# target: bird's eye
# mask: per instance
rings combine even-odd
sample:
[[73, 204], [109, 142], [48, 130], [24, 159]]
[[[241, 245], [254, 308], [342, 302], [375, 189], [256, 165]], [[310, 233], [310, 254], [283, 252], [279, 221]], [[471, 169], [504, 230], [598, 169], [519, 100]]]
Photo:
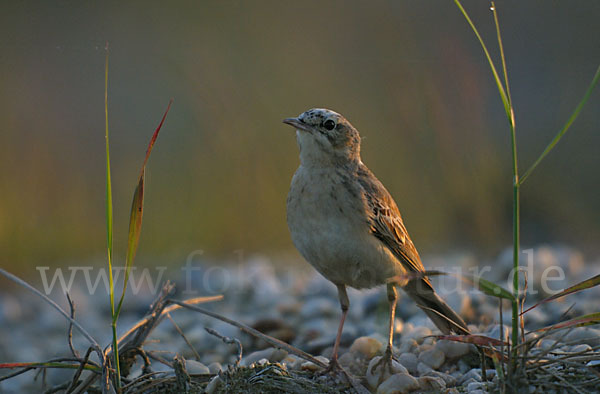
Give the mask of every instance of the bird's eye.
[[328, 130], [332, 130], [334, 129], [336, 125], [334, 121], [332, 120], [326, 120], [323, 125], [324, 128]]

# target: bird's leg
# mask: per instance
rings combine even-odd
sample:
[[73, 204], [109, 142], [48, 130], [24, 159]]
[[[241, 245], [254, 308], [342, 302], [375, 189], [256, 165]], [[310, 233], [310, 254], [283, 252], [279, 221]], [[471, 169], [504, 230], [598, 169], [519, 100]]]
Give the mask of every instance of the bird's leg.
[[387, 283], [387, 293], [389, 304], [390, 311], [389, 314], [390, 318], [389, 319], [388, 342], [385, 353], [381, 359], [377, 363], [373, 368], [374, 372], [378, 366], [383, 363], [384, 368], [387, 366], [389, 368], [389, 372], [392, 373], [392, 366], [393, 352], [392, 348], [393, 344], [393, 339], [395, 316], [395, 311], [397, 303], [397, 291], [395, 285], [392, 283]]
[[337, 368], [338, 368], [338, 351], [344, 324], [345, 320], [349, 307], [349, 301], [345, 285], [337, 285], [338, 291], [338, 295], [342, 312], [342, 314], [338, 329], [337, 334], [335, 341], [332, 355], [326, 372], [330, 372]]

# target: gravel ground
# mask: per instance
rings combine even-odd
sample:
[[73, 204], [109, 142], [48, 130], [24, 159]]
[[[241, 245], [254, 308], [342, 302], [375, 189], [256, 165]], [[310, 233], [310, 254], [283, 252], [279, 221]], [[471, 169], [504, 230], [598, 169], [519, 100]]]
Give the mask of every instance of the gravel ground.
[[[178, 292], [174, 297], [181, 299], [204, 295], [224, 294], [224, 300], [203, 305], [208, 309], [265, 332], [326, 361], [331, 353], [340, 313], [335, 287], [312, 270], [307, 264], [276, 270], [268, 259], [254, 258], [241, 264], [235, 263], [221, 265], [193, 264], [194, 271], [165, 272], [162, 279], [170, 278], [177, 283]], [[478, 356], [472, 345], [433, 339], [430, 335], [440, 334], [433, 325], [408, 297], [400, 292], [394, 338], [396, 361], [383, 377], [379, 368], [374, 374], [372, 367], [386, 348], [387, 304], [384, 287], [361, 291], [350, 291], [350, 310], [342, 337], [340, 363], [348, 372], [361, 379], [365, 386], [377, 393], [439, 391], [478, 393], [490, 391], [497, 380], [494, 369], [487, 370], [488, 382], [483, 382]], [[173, 323], [166, 319], [152, 333], [145, 348], [170, 361], [177, 354], [184, 358], [188, 374], [215, 374], [236, 363], [238, 348], [206, 332], [205, 327], [210, 327], [222, 336], [238, 339], [244, 349], [240, 366], [255, 367], [277, 363], [278, 368], [290, 371], [315, 371], [317, 366], [282, 350], [271, 348], [263, 341], [242, 333], [236, 327], [194, 312], [179, 310], [171, 316], [190, 344], [178, 333]], [[0, 303], [0, 362], [32, 362], [70, 355], [67, 343], [67, 323], [50, 307], [34, 296], [20, 292], [2, 293]], [[533, 250], [529, 262], [525, 254], [523, 264], [528, 264], [528, 288], [538, 294], [527, 294], [527, 306], [549, 294], [599, 273], [600, 264], [584, 261], [579, 253], [564, 247], [540, 247]], [[449, 277], [434, 279], [434, 284], [445, 300], [467, 320], [473, 332], [499, 338], [502, 330], [506, 336], [510, 331], [506, 321], [503, 327], [498, 322], [498, 302]], [[76, 319], [103, 345], [110, 343], [110, 322], [106, 294], [100, 291], [90, 297], [83, 280], [76, 282], [70, 293], [77, 305]], [[536, 308], [526, 315], [526, 329], [535, 329], [563, 320], [562, 314], [573, 317], [598, 311], [599, 287]], [[553, 344], [561, 352], [587, 352], [600, 345], [600, 329], [582, 326], [559, 337], [543, 339], [532, 352], [542, 352]], [[34, 372], [28, 372], [18, 377], [0, 382], [0, 393], [40, 392], [44, 379], [47, 388], [68, 381], [74, 372], [69, 370], [50, 370], [44, 378]], [[143, 316], [154, 295], [147, 289], [128, 296], [119, 323], [120, 332], [124, 332]], [[506, 287], [511, 265], [510, 250], [494, 261], [478, 263], [484, 277]], [[449, 271], [448, 265], [472, 274], [475, 264], [470, 257], [428, 257], [423, 261], [428, 268]], [[88, 348], [85, 339], [74, 332], [75, 347], [82, 353]], [[152, 370], [172, 373], [172, 367], [153, 361]], [[51, 296], [65, 308], [66, 303], [59, 289]], [[209, 390], [217, 391], [224, 380], [217, 378], [209, 386]], [[522, 388], [523, 392], [535, 392], [536, 386]], [[141, 368], [138, 364], [132, 376], [140, 376]], [[509, 318], [509, 308], [504, 307], [504, 318]]]

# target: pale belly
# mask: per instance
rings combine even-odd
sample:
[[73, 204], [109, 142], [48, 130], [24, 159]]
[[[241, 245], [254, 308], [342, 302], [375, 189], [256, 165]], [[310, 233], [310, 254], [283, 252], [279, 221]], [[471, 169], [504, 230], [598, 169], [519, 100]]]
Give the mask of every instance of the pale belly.
[[309, 173], [301, 167], [294, 176], [288, 198], [287, 217], [292, 241], [303, 257], [326, 278], [336, 284], [342, 284], [357, 288], [369, 288], [385, 283], [391, 277], [405, 273], [403, 267], [385, 245], [370, 233], [367, 212], [360, 192], [352, 193], [336, 179], [335, 174], [322, 171]]

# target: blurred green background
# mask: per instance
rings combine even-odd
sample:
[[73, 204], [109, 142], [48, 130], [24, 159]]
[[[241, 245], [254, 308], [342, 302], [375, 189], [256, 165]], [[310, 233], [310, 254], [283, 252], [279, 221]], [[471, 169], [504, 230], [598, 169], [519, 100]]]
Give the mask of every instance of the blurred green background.
[[[32, 266], [101, 260], [105, 255], [104, 192], [104, 44], [110, 42], [109, 107], [117, 253], [124, 254], [129, 206], [146, 145], [171, 96], [175, 101], [149, 163], [144, 224], [137, 264], [153, 262], [181, 264], [192, 250], [203, 249], [206, 256], [232, 257], [236, 250], [276, 256], [293, 251], [285, 220], [285, 203], [289, 182], [299, 162], [294, 133], [280, 121], [312, 107], [328, 107], [344, 114], [363, 135], [363, 160], [386, 185], [398, 202], [411, 235], [422, 254], [466, 249], [483, 256], [494, 256], [511, 242], [511, 170], [508, 127], [494, 82], [476, 38], [452, 1], [273, 1], [121, 2], [83, 2], [69, 1], [3, 2], [0, 19], [0, 265], [8, 269], [35, 272]], [[498, 1], [516, 116], [521, 170], [526, 169], [560, 128], [582, 96], [600, 60], [600, 2], [519, 1]], [[570, 244], [589, 253], [597, 253], [600, 234], [600, 132], [599, 92], [595, 92], [571, 131], [522, 188], [523, 246], [545, 242]], [[488, 1], [465, 0], [464, 4], [497, 58], [493, 21]]]

